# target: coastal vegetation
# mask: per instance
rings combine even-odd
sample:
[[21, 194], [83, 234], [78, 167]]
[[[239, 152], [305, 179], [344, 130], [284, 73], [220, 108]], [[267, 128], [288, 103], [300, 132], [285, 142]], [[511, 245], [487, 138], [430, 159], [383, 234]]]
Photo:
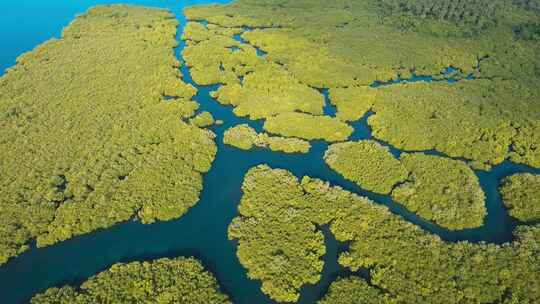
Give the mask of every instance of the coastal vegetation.
[[293, 137], [310, 140], [314, 140], [318, 139], [330, 142], [343, 141], [347, 139], [351, 135], [353, 131], [352, 127], [336, 118], [325, 116], [315, 116], [307, 114], [295, 112], [288, 113], [283, 113], [267, 119], [264, 124], [264, 128], [267, 132], [288, 137]]
[[296, 178], [284, 170], [273, 170], [265, 166], [259, 166], [249, 171], [245, 178], [242, 188], [244, 194], [239, 206], [240, 216], [234, 219], [230, 225], [228, 234], [230, 239], [238, 241], [237, 255], [242, 265], [248, 269], [248, 277], [262, 281], [262, 291], [278, 302], [296, 302], [299, 297], [299, 288], [308, 283], [315, 283], [319, 281], [323, 265], [321, 258], [325, 253], [324, 236], [304, 213], [306, 202], [301, 199], [303, 192]]
[[364, 189], [381, 194], [389, 194], [397, 184], [403, 182], [407, 179], [409, 172], [403, 164], [391, 154], [388, 148], [372, 140], [362, 140], [364, 141], [339, 143], [331, 145], [327, 150], [324, 156], [325, 161], [329, 167], [339, 173], [347, 179], [354, 182]]
[[337, 110], [336, 117], [344, 121], [357, 121], [367, 114], [374, 104], [376, 95], [376, 91], [366, 86], [357, 86], [359, 87], [338, 88], [334, 88], [329, 91], [329, 97], [332, 104], [335, 105]]
[[326, 152], [324, 158], [329, 167], [366, 190], [381, 194], [390, 194], [396, 202], [402, 204], [409, 210], [428, 220], [432, 221], [445, 228], [455, 230], [480, 227], [486, 214], [485, 197], [478, 180], [472, 169], [464, 162], [443, 157], [427, 155], [422, 153], [404, 154], [398, 159], [391, 154], [388, 148], [372, 140], [364, 140], [356, 142], [345, 142], [331, 145]]
[[397, 303], [395, 300], [385, 294], [381, 289], [371, 286], [366, 282], [360, 278], [356, 277], [349, 277], [347, 278], [339, 279], [331, 284], [327, 293], [317, 304], [356, 304], [360, 303], [365, 304], [392, 304]]
[[417, 214], [423, 218], [432, 221], [445, 228], [453, 230], [457, 230], [480, 227], [486, 214], [485, 201], [485, 195], [474, 172], [462, 161], [419, 153], [402, 155], [400, 160], [403, 165], [410, 173], [406, 181], [392, 191], [392, 198], [397, 202], [404, 205], [407, 209]]
[[502, 13], [504, 1], [496, 0], [472, 0], [467, 1], [453, 0], [380, 0], [380, 14], [383, 16], [389, 16], [391, 20], [400, 19], [400, 25], [404, 28], [412, 26], [420, 20], [431, 19], [453, 23], [470, 30], [472, 34], [492, 25], [496, 22], [498, 15]]
[[539, 104], [533, 101], [539, 96], [537, 89], [529, 89], [512, 80], [477, 80], [461, 82], [451, 85], [442, 82], [432, 83], [414, 83], [378, 88], [373, 109], [375, 114], [369, 117], [368, 122], [372, 128], [373, 136], [389, 143], [400, 149], [414, 151], [435, 149], [453, 157], [461, 157], [471, 161], [473, 165], [479, 168], [485, 168], [502, 163], [506, 159], [510, 157], [513, 161], [535, 167], [540, 167], [540, 154], [537, 148], [540, 143], [540, 138], [538, 134], [540, 117]]
[[100, 303], [104, 304], [123, 303], [156, 303], [217, 304], [227, 304], [231, 302], [226, 295], [221, 292], [217, 282], [213, 275], [204, 269], [200, 262], [192, 258], [185, 258], [181, 257], [173, 259], [164, 258], [148, 262], [135, 262], [124, 264], [116, 264], [83, 282], [81, 286], [73, 287], [68, 285], [60, 288], [51, 288], [42, 293], [36, 295], [31, 299], [30, 304], [89, 304]]
[[505, 206], [509, 209], [508, 211], [511, 216], [523, 222], [535, 222], [540, 221], [540, 175], [535, 175], [527, 173], [522, 173], [520, 174], [515, 174], [504, 179], [503, 183], [500, 190]]
[[[329, 88], [331, 101], [338, 109], [337, 118], [353, 122], [369, 111], [374, 112], [369, 121], [374, 137], [407, 151], [436, 150], [452, 157], [468, 159], [476, 168], [486, 169], [507, 159], [535, 167], [540, 167], [539, 107], [540, 85], [540, 48], [536, 38], [537, 24], [540, 17], [536, 1], [499, 0], [495, 1], [385, 0], [351, 1], [267, 1], [263, 3], [249, 0], [240, 0], [228, 5], [192, 7], [186, 10], [187, 19], [195, 21], [208, 21], [215, 28], [232, 29], [249, 28], [241, 34], [242, 42], [239, 47], [243, 49], [259, 48], [267, 54], [263, 58], [257, 57], [255, 50], [242, 55], [258, 64], [245, 64], [255, 72], [260, 64], [274, 66], [296, 80], [292, 82], [318, 88]], [[410, 78], [414, 75], [428, 75], [435, 81], [431, 83], [414, 83], [369, 88], [373, 83]], [[241, 80], [225, 84], [223, 91], [243, 92]], [[219, 62], [228, 62], [227, 56], [211, 53], [206, 60], [215, 60], [214, 70], [218, 70]], [[460, 81], [451, 85], [444, 81], [450, 75], [444, 73], [450, 66], [455, 70], [451, 76]], [[226, 66], [220, 73], [222, 79], [229, 71]], [[251, 92], [241, 98], [251, 100]], [[194, 64], [194, 69], [206, 65]], [[261, 117], [269, 112], [265, 112], [254, 117]], [[238, 112], [243, 116], [250, 111]], [[234, 69], [243, 72], [248, 68]], [[273, 102], [278, 109], [279, 102]]]
[[209, 171], [216, 152], [213, 133], [181, 121], [194, 115], [197, 104], [191, 100], [197, 90], [180, 81], [179, 62], [174, 56], [173, 49], [178, 43], [174, 39], [178, 22], [171, 13], [163, 10], [124, 6], [103, 6], [94, 8], [77, 18], [64, 30], [61, 38], [48, 41], [17, 59], [17, 65], [9, 69], [0, 79], [0, 205], [0, 264], [28, 249], [33, 239], [41, 247], [110, 226], [122, 221], [137, 219], [145, 223], [178, 218], [197, 202], [202, 185], [202, 173]]
[[349, 243], [348, 249], [339, 256], [339, 263], [354, 272], [362, 268], [369, 272], [370, 282], [369, 286], [355, 279], [334, 283], [324, 301], [331, 303], [342, 297], [347, 300], [349, 295], [359, 295], [353, 303], [373, 301], [372, 297], [385, 303], [534, 303], [540, 301], [540, 291], [537, 284], [530, 284], [540, 280], [540, 264], [538, 252], [540, 248], [540, 226], [522, 226], [515, 230], [515, 241], [503, 245], [462, 242], [446, 242], [393, 214], [385, 207], [317, 179], [304, 177], [300, 180], [287, 171], [262, 165], [251, 169], [246, 175], [242, 189], [244, 194], [239, 205], [240, 214], [229, 227], [229, 237], [238, 241], [238, 255], [241, 263], [246, 267], [251, 278], [262, 280], [264, 292], [279, 301], [295, 301], [298, 296], [298, 285], [316, 281], [322, 268], [321, 257], [325, 250], [321, 233], [317, 231], [317, 226], [330, 225], [330, 229], [338, 241]]
[[311, 114], [320, 115], [323, 113], [324, 97], [316, 90], [300, 83], [288, 72], [277, 64], [260, 64], [255, 70], [244, 77], [242, 83], [227, 84], [220, 87], [213, 95], [220, 103], [235, 106], [234, 113], [239, 116], [247, 116], [251, 119], [255, 119], [268, 118], [283, 113], [293, 112], [297, 111]]
[[204, 111], [194, 117], [190, 119], [190, 123], [200, 128], [203, 128], [208, 127], [214, 124], [215, 122], [213, 117], [211, 113], [209, 112]]
[[255, 147], [264, 148], [268, 148], [273, 151], [289, 153], [308, 153], [311, 147], [310, 143], [307, 141], [295, 138], [287, 138], [276, 136], [271, 136], [265, 133], [258, 133], [247, 124], [242, 124], [230, 128], [224, 132], [223, 143], [245, 150], [249, 150]]

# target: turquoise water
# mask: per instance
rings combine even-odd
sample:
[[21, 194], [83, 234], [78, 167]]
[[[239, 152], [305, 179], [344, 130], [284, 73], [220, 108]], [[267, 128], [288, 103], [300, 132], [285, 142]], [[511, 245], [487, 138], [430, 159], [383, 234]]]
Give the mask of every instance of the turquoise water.
[[[218, 154], [211, 170], [205, 177], [201, 201], [179, 220], [145, 225], [135, 222], [126, 222], [105, 230], [75, 238], [50, 247], [38, 249], [34, 248], [0, 268], [0, 303], [24, 303], [35, 293], [52, 286], [67, 284], [76, 284], [116, 263], [184, 255], [194, 256], [202, 260], [218, 279], [224, 291], [230, 295], [235, 303], [274, 303], [260, 292], [260, 283], [249, 279], [235, 255], [237, 245], [226, 238], [227, 226], [237, 214], [237, 205], [241, 196], [240, 189], [244, 174], [252, 167], [262, 163], [289, 170], [299, 177], [306, 175], [323, 179], [350, 191], [366, 196], [389, 207], [391, 211], [448, 241], [468, 240], [500, 243], [512, 240], [511, 232], [517, 223], [508, 216], [503, 207], [497, 189], [501, 179], [516, 172], [531, 172], [540, 174], [540, 170], [505, 162], [489, 172], [476, 171], [487, 197], [488, 214], [485, 225], [478, 229], [451, 232], [431, 223], [424, 221], [392, 201], [389, 197], [374, 194], [360, 188], [329, 169], [322, 158], [327, 147], [326, 143], [314, 140], [312, 150], [308, 155], [274, 153], [266, 150], [242, 151], [222, 144], [223, 130], [240, 123], [248, 123], [258, 131], [262, 131], [262, 121], [252, 121], [234, 116], [230, 107], [221, 106], [208, 94], [219, 86], [198, 87], [199, 91], [195, 98], [201, 105], [200, 111], [210, 111], [216, 119], [224, 120], [224, 125], [211, 127], [217, 135]], [[58, 37], [62, 27], [69, 23], [75, 15], [96, 4], [113, 3], [115, 1], [48, 1], [27, 0], [2, 2], [0, 6], [0, 41], [4, 42], [0, 51], [0, 69], [4, 69], [14, 64], [15, 57], [51, 37]], [[324, 294], [328, 286], [336, 277], [351, 274], [339, 267], [336, 259], [339, 253], [346, 249], [346, 245], [336, 242], [327, 227], [318, 227], [324, 234], [327, 247], [323, 277], [318, 284], [306, 286], [302, 290], [301, 303], [313, 303]], [[184, 22], [181, 12], [185, 5], [201, 4], [206, 1], [130, 1], [128, 3], [169, 8]], [[371, 139], [371, 131], [367, 123], [368, 115], [353, 125], [355, 130], [352, 139]], [[335, 109], [327, 100], [324, 113], [335, 116]], [[187, 68], [183, 68], [184, 80], [193, 84]], [[401, 151], [387, 144], [394, 155], [399, 156]], [[362, 270], [354, 275], [368, 277], [366, 271]], [[423, 76], [419, 81], [432, 81], [428, 76]], [[183, 44], [175, 52], [179, 56]], [[327, 90], [322, 89], [321, 93], [327, 96]], [[428, 151], [433, 154], [441, 154], [434, 151]], [[260, 56], [265, 54], [261, 49]]]

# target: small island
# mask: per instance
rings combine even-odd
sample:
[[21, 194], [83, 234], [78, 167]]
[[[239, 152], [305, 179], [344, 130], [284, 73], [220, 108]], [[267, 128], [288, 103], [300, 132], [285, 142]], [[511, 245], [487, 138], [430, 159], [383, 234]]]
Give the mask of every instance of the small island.
[[310, 143], [307, 141], [295, 138], [287, 138], [276, 136], [271, 136], [265, 133], [257, 133], [255, 129], [246, 124], [241, 124], [228, 129], [224, 132], [223, 143], [245, 150], [249, 150], [255, 147], [264, 148], [269, 148], [271, 151], [289, 153], [308, 153], [311, 147]]
[[171, 259], [165, 258], [147, 262], [133, 262], [125, 264], [115, 264], [108, 269], [90, 278], [77, 287], [67, 285], [60, 288], [51, 288], [42, 293], [36, 295], [30, 300], [31, 304], [79, 303], [83, 304], [102, 303], [171, 303], [198, 304], [202, 303], [213, 304], [231, 304], [229, 297], [221, 292], [218, 283], [211, 273], [204, 269], [200, 262], [192, 258], [181, 258]]

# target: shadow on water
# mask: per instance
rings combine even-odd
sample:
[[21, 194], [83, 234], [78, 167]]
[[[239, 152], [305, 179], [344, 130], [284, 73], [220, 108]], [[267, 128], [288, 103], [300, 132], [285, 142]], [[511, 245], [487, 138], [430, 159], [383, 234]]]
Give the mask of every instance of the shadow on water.
[[[67, 284], [77, 284], [115, 263], [175, 256], [193, 256], [203, 261], [218, 279], [222, 288], [237, 303], [275, 303], [260, 291], [260, 282], [248, 279], [246, 271], [240, 264], [236, 256], [236, 244], [227, 238], [227, 226], [237, 214], [237, 205], [241, 197], [241, 186], [245, 173], [254, 166], [264, 164], [289, 170], [297, 177], [307, 175], [324, 180], [377, 202], [386, 206], [394, 213], [447, 241], [458, 241], [463, 240], [502, 243], [512, 239], [512, 231], [516, 223], [509, 218], [503, 207], [497, 188], [501, 179], [516, 172], [529, 172], [540, 174], [539, 170], [506, 162], [487, 172], [476, 172], [487, 197], [488, 214], [485, 226], [477, 229], [451, 232], [424, 220], [392, 201], [389, 197], [365, 191], [328, 168], [322, 159], [329, 144], [314, 140], [310, 153], [304, 155], [276, 153], [260, 149], [245, 152], [222, 144], [223, 131], [236, 124], [246, 123], [262, 132], [262, 121], [253, 121], [235, 116], [231, 107], [221, 105], [208, 95], [220, 86], [196, 86], [191, 78], [187, 67], [182, 67], [183, 79], [197, 87], [199, 91], [194, 99], [201, 105], [199, 111], [210, 111], [216, 119], [223, 120], [224, 124], [210, 128], [216, 135], [218, 153], [211, 169], [204, 177], [204, 186], [199, 203], [192, 208], [180, 220], [144, 225], [135, 221], [125, 222], [108, 229], [85, 235], [45, 248], [34, 248], [0, 267], [0, 291], [3, 303], [25, 303], [32, 295], [49, 287]], [[326, 252], [322, 277], [319, 283], [303, 287], [300, 303], [313, 303], [323, 295], [332, 281], [339, 276], [357, 275], [370, 279], [366, 269], [353, 274], [338, 266], [337, 259], [339, 253], [346, 249], [346, 245], [337, 242], [327, 226], [319, 227], [325, 237]], [[371, 112], [362, 119], [352, 124], [355, 129], [352, 140], [373, 138], [367, 120]], [[329, 103], [327, 90], [321, 90], [326, 100], [325, 113], [335, 116], [335, 111]], [[186, 24], [180, 8], [177, 3], [173, 8], [181, 23]], [[138, 1], [134, 3], [161, 6], [167, 6], [168, 1], [159, 5], [158, 1]], [[181, 40], [175, 52], [179, 57], [184, 44]], [[388, 145], [398, 158], [400, 151]]]

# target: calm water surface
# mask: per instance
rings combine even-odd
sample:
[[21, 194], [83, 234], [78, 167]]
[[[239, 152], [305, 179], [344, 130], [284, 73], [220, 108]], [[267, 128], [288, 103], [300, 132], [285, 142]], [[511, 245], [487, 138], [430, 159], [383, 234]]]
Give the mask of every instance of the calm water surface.
[[[306, 175], [323, 179], [350, 191], [367, 196], [379, 203], [386, 205], [395, 213], [448, 241], [468, 240], [501, 243], [512, 239], [511, 233], [516, 224], [507, 214], [503, 207], [497, 189], [500, 179], [517, 172], [532, 172], [540, 175], [540, 171], [506, 162], [488, 172], [476, 172], [487, 197], [488, 214], [485, 225], [478, 229], [451, 232], [419, 218], [393, 202], [389, 197], [370, 193], [347, 181], [327, 167], [322, 159], [328, 144], [316, 140], [311, 151], [308, 155], [289, 155], [262, 150], [242, 151], [222, 144], [223, 130], [240, 123], [248, 123], [257, 130], [262, 131], [262, 121], [251, 121], [234, 116], [230, 107], [221, 106], [207, 94], [218, 86], [198, 87], [199, 91], [195, 99], [202, 105], [200, 110], [210, 111], [216, 119], [224, 120], [224, 125], [211, 127], [217, 135], [218, 154], [210, 172], [205, 175], [201, 201], [179, 220], [145, 225], [135, 222], [121, 223], [109, 229], [71, 239], [56, 245], [39, 249], [34, 248], [0, 267], [0, 303], [25, 303], [34, 294], [50, 287], [66, 284], [76, 284], [116, 263], [165, 257], [194, 256], [202, 260], [218, 279], [224, 291], [229, 294], [235, 303], [274, 303], [260, 291], [260, 282], [247, 279], [246, 272], [235, 256], [236, 244], [227, 239], [227, 226], [237, 214], [237, 205], [241, 196], [241, 184], [246, 171], [259, 164], [288, 169], [299, 177]], [[24, 0], [20, 1], [0, 1], [0, 70], [13, 66], [18, 55], [53, 37], [59, 37], [62, 29], [76, 16], [94, 5], [117, 3], [116, 1], [51, 1]], [[324, 294], [328, 286], [337, 276], [349, 274], [338, 266], [336, 259], [345, 246], [336, 242], [327, 227], [319, 227], [325, 236], [327, 251], [323, 276], [319, 284], [306, 286], [302, 290], [301, 303], [313, 303]], [[181, 12], [184, 6], [209, 3], [225, 3], [229, 1], [142, 1], [123, 1], [126, 3], [167, 8], [176, 13], [183, 27], [185, 21]], [[367, 117], [353, 124], [355, 130], [352, 140], [372, 138]], [[324, 111], [329, 115], [335, 115], [335, 108], [327, 104]], [[184, 80], [193, 84], [187, 69], [183, 67]], [[417, 77], [407, 81], [431, 81], [431, 77]], [[397, 156], [402, 152], [391, 147], [393, 153]], [[184, 43], [175, 52], [179, 56]], [[366, 276], [366, 272], [362, 271], [356, 275]], [[327, 90], [321, 90], [321, 94], [327, 95]], [[261, 57], [266, 54], [260, 50]]]

